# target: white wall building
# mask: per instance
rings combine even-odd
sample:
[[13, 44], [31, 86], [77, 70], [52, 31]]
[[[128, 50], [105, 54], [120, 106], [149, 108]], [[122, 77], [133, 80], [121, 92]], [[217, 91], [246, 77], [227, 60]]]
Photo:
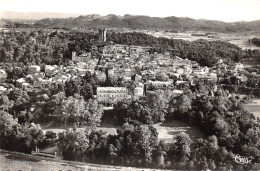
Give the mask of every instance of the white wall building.
[[7, 75], [6, 71], [1, 69], [0, 70], [0, 79], [6, 79]]
[[128, 96], [128, 92], [127, 88], [123, 87], [97, 87], [97, 101], [101, 103], [106, 106], [108, 105], [115, 104], [118, 102], [123, 100], [127, 98]]
[[36, 65], [32, 65], [28, 67], [28, 74], [32, 74], [38, 72], [40, 72], [40, 66]]
[[83, 54], [79, 56], [76, 55], [76, 52], [72, 52], [72, 61], [82, 62], [86, 62], [90, 60], [91, 56], [91, 52], [84, 54]]

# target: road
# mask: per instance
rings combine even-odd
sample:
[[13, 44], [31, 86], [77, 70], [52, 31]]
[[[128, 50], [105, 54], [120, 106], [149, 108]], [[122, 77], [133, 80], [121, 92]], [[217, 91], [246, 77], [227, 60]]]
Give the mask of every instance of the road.
[[15, 152], [12, 152], [4, 150], [0, 150], [0, 171], [8, 171], [6, 170], [13, 171], [158, 171], [160, 170], [152, 169], [146, 169], [131, 167], [123, 167], [119, 166], [103, 165], [93, 164], [80, 162], [68, 161], [60, 159], [43, 157], [27, 154]]

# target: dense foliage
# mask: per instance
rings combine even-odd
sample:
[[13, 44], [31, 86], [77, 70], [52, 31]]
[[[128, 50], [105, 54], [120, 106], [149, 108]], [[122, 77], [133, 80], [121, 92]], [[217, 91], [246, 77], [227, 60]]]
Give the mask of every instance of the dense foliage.
[[18, 123], [17, 119], [14, 119], [13, 116], [8, 113], [4, 111], [0, 111], [0, 139], [1, 139], [0, 143], [0, 147], [9, 150], [14, 151], [18, 151], [28, 153], [29, 153], [36, 148], [35, 147], [43, 141], [44, 137], [43, 131], [42, 131], [40, 127], [34, 124], [24, 124], [22, 125]]
[[[191, 140], [188, 134], [183, 133], [173, 136], [172, 142], [158, 141], [157, 133], [152, 126], [155, 123], [161, 121], [155, 119], [152, 113], [152, 104], [162, 103], [158, 98], [158, 93], [152, 101], [157, 101], [146, 103], [145, 100], [138, 103], [135, 100], [123, 102], [119, 104], [115, 107], [115, 111], [120, 119], [124, 119], [126, 122], [123, 127], [118, 129], [117, 135], [112, 135], [106, 136], [104, 132], [97, 131], [87, 132], [81, 132], [82, 136], [86, 138], [89, 146], [79, 153], [81, 157], [76, 159], [91, 162], [118, 165], [144, 166], [148, 167], [176, 169], [213, 169], [222, 170], [233, 169], [237, 170], [242, 169], [254, 169], [259, 168], [260, 141], [260, 136], [259, 132], [260, 126], [260, 120], [253, 115], [243, 109], [238, 100], [227, 91], [220, 89], [216, 91], [212, 91], [212, 85], [208, 83], [200, 83], [186, 90], [183, 95], [175, 96], [167, 102], [167, 119], [177, 119], [199, 128], [209, 138], [203, 139]], [[233, 160], [236, 154], [253, 158], [252, 163], [245, 165], [238, 164]], [[66, 148], [73, 152], [78, 150], [72, 148], [81, 148], [81, 147], [66, 145], [65, 149], [62, 145], [62, 150], [66, 153]], [[61, 136], [60, 144], [64, 144], [67, 140], [64, 140], [64, 132]], [[69, 155], [65, 155], [68, 159], [72, 159]], [[77, 130], [74, 134], [80, 134]], [[73, 142], [79, 144], [80, 142]]]
[[137, 121], [143, 124], [153, 125], [153, 124], [166, 121], [165, 120], [167, 111], [167, 104], [168, 102], [164, 95], [163, 91], [158, 90], [157, 92], [146, 94], [148, 95], [144, 97], [137, 100], [137, 99], [128, 100], [120, 102], [114, 106], [114, 108], [110, 113], [112, 114], [108, 115], [113, 118], [113, 120], [117, 122], [117, 124], [121, 125], [125, 122]]
[[[31, 32], [11, 32], [0, 40], [0, 62], [21, 62], [25, 64], [35, 63], [38, 64], [65, 64], [71, 57], [71, 52], [76, 50], [77, 54], [92, 51], [91, 45], [94, 45], [98, 35], [92, 33], [74, 32], [53, 32], [48, 34], [41, 30], [37, 31]], [[142, 33], [138, 33], [134, 32], [130, 33], [117, 33], [113, 32], [107, 34], [107, 40], [122, 44], [143, 45], [152, 47], [151, 52], [164, 52], [169, 50], [173, 53], [183, 58], [198, 61], [201, 65], [212, 66], [221, 58], [227, 61], [239, 61], [243, 58], [249, 58], [258, 54], [259, 56], [259, 52], [244, 51], [235, 45], [221, 41], [214, 41], [198, 40], [191, 42], [183, 40], [162, 38], [158, 38]]]
[[41, 30], [35, 31], [30, 32], [26, 31], [20, 32], [11, 32], [0, 39], [0, 62], [21, 62], [25, 64], [29, 63], [44, 64], [52, 64], [50, 65], [59, 64], [64, 64], [67, 60], [71, 59], [71, 55], [72, 51], [76, 51], [77, 53], [81, 53], [85, 51], [90, 51], [91, 46], [90, 45], [91, 38], [95, 38], [95, 36], [91, 34], [86, 33], [72, 32], [67, 33], [63, 32], [57, 32], [47, 33]]
[[173, 53], [178, 56], [192, 60], [197, 61], [200, 65], [213, 66], [219, 59], [223, 59], [227, 61], [233, 61], [237, 62], [241, 60], [245, 55], [241, 48], [237, 47], [237, 46], [227, 42], [219, 41], [215, 41], [197, 40], [192, 42], [183, 40], [176, 39], [158, 38], [142, 33], [131, 32], [133, 33], [112, 33], [107, 35], [107, 39], [112, 41], [116, 43], [124, 44], [143, 45], [152, 47], [151, 52], [162, 52], [174, 49]]

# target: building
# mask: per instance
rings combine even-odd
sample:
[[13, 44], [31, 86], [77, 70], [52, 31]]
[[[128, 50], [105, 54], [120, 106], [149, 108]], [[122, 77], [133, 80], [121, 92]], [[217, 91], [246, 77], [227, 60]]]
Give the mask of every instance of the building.
[[152, 81], [148, 80], [147, 84], [155, 88], [165, 88], [169, 87], [173, 85], [173, 82], [171, 81]]
[[83, 54], [82, 54], [78, 56], [77, 57], [76, 52], [72, 52], [72, 61], [79, 62], [88, 62], [90, 59], [92, 55], [91, 56], [91, 52], [90, 52]]
[[99, 41], [106, 41], [106, 31], [107, 33], [106, 29], [99, 29]]
[[128, 96], [128, 92], [127, 88], [123, 87], [97, 87], [97, 101], [105, 106], [110, 106], [117, 103], [118, 102], [123, 100], [127, 98]]
[[7, 76], [7, 74], [5, 70], [0, 69], [0, 80], [5, 80]]
[[57, 68], [57, 66], [55, 65], [46, 65], [45, 68], [45, 72], [46, 76], [51, 76], [53, 73]]
[[191, 66], [191, 61], [186, 59], [183, 59], [179, 57], [175, 56], [172, 62], [173, 62], [173, 67], [180, 66]]
[[16, 85], [17, 87], [21, 87], [23, 83], [27, 82], [26, 81], [25, 78], [20, 78], [16, 80]]
[[144, 94], [144, 88], [140, 87], [136, 87], [134, 90], [134, 96], [137, 98], [142, 97]]
[[87, 69], [78, 68], [77, 70], [77, 72], [78, 70], [77, 75], [80, 76], [84, 77], [88, 71]]
[[0, 86], [0, 94], [2, 94], [8, 89], [2, 86]]
[[137, 98], [141, 97], [145, 95], [145, 90], [146, 86], [142, 83], [138, 83], [137, 87], [134, 89], [134, 96]]
[[28, 67], [28, 74], [32, 74], [38, 72], [40, 72], [40, 68], [41, 70], [40, 66], [36, 65], [32, 65]]

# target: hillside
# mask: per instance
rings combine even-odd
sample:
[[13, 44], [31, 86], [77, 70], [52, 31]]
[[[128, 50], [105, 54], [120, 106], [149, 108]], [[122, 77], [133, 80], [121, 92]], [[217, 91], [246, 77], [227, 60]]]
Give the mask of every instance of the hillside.
[[102, 16], [94, 14], [95, 15], [91, 15], [81, 16], [74, 18], [68, 18], [60, 19], [56, 18], [54, 19], [48, 18], [37, 21], [35, 25], [42, 27], [67, 27], [71, 28], [75, 27], [88, 28], [120, 28], [143, 29], [163, 29], [167, 30], [168, 29], [184, 31], [190, 30], [211, 31], [229, 32], [240, 31], [260, 31], [260, 20], [249, 22], [240, 22], [228, 23], [220, 21], [200, 19], [201, 20], [196, 20], [191, 18], [181, 17], [176, 17], [172, 16], [172, 17], [161, 18], [157, 17], [141, 16], [129, 15], [119, 16], [111, 14], [106, 16]]
[[[2, 25], [14, 23], [35, 23], [31, 25], [32, 27], [49, 28], [65, 27], [72, 28], [78, 27], [79, 28], [119, 28], [142, 29], [153, 29], [151, 30], [160, 29], [167, 30], [190, 31], [205, 31], [228, 32], [253, 31], [260, 31], [260, 20], [253, 21], [249, 22], [237, 22], [229, 23], [221, 21], [201, 19], [198, 20], [190, 18], [184, 17], [176, 17], [174, 16], [162, 18], [137, 15], [129, 15], [129, 14], [122, 16], [111, 14], [103, 16], [97, 14], [85, 15], [74, 14], [52, 13], [26, 13], [4, 12], [0, 12], [1, 24]], [[30, 19], [34, 22], [29, 22]]]

